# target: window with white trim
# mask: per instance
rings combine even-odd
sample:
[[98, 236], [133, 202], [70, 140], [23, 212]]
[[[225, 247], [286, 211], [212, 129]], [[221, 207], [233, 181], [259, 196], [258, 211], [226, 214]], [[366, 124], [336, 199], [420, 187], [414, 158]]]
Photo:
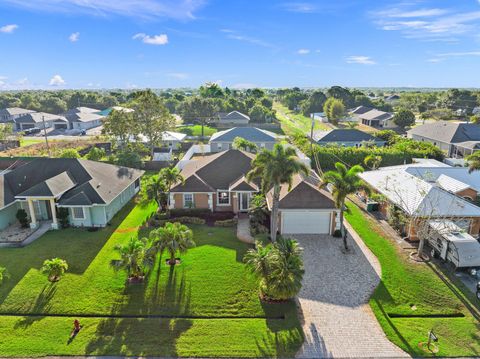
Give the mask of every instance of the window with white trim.
[[227, 191], [218, 191], [217, 194], [217, 204], [220, 205], [230, 205], [230, 193]]
[[262, 149], [266, 147], [266, 144], [265, 143], [261, 143], [260, 146]]
[[73, 207], [72, 210], [72, 215], [73, 219], [85, 219], [85, 215], [84, 208], [82, 207]]
[[194, 206], [194, 197], [192, 193], [184, 193], [183, 196], [183, 207], [186, 208], [193, 208]]

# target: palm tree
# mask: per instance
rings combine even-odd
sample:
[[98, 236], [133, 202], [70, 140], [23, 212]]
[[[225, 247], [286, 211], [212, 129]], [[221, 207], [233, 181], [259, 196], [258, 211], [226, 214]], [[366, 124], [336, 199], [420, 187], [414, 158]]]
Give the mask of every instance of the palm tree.
[[[179, 182], [185, 183], [184, 182], [185, 180], [181, 173], [179, 169], [175, 167], [167, 167], [169, 168], [164, 168], [160, 170], [159, 175], [159, 181], [164, 184], [163, 185], [166, 193], [168, 197], [169, 196], [170, 190], [173, 185]], [[167, 204], [167, 214], [169, 214], [169, 207]]]
[[4, 267], [0, 267], [0, 285], [2, 285], [4, 281], [8, 279], [10, 276], [6, 268]]
[[134, 279], [139, 280], [143, 278], [147, 270], [153, 266], [155, 259], [153, 252], [149, 250], [148, 246], [146, 244], [146, 240], [141, 240], [133, 237], [124, 245], [118, 245], [114, 248], [120, 255], [120, 259], [111, 261], [111, 266], [116, 270], [122, 269], [126, 271], [129, 279]]
[[467, 157], [466, 158], [467, 161], [469, 165], [469, 173], [480, 170], [480, 151], [477, 151]]
[[271, 213], [271, 237], [273, 243], [276, 239], [278, 221], [278, 209], [281, 185], [288, 184], [290, 190], [293, 179], [293, 176], [298, 173], [303, 173], [308, 174], [308, 168], [296, 158], [296, 154], [294, 148], [290, 147], [284, 148], [281, 144], [276, 144], [272, 151], [264, 150], [258, 154], [252, 163], [252, 168], [247, 174], [246, 178], [250, 181], [260, 178], [262, 182], [262, 188], [265, 193], [273, 188], [273, 197]]
[[338, 162], [335, 164], [336, 170], [326, 172], [323, 176], [323, 182], [321, 186], [331, 185], [333, 187], [332, 192], [336, 205], [340, 210], [340, 229], [342, 234], [345, 250], [348, 250], [347, 235], [344, 226], [344, 221], [345, 201], [347, 196], [361, 189], [366, 189], [362, 181], [358, 175], [365, 170], [359, 165], [355, 165], [349, 169], [343, 164]]
[[145, 187], [145, 194], [149, 200], [155, 200], [158, 206], [159, 210], [163, 210], [168, 208], [167, 201], [167, 194], [168, 190], [164, 182], [158, 177], [152, 177], [147, 183]]
[[47, 275], [48, 279], [50, 282], [54, 282], [58, 281], [63, 274], [68, 270], [68, 265], [66, 261], [62, 259], [58, 258], [54, 258], [49, 260], [45, 260], [41, 269], [42, 273]]
[[246, 151], [253, 153], [256, 153], [258, 149], [257, 145], [253, 142], [247, 140], [241, 137], [236, 137], [233, 142], [232, 147], [235, 149]]
[[379, 168], [382, 161], [382, 157], [377, 155], [369, 155], [364, 159], [364, 163], [365, 165], [373, 170], [375, 170]]
[[182, 254], [187, 252], [188, 250], [196, 245], [193, 239], [193, 231], [185, 225], [178, 222], [173, 223], [167, 222], [164, 227], [161, 227], [151, 232], [150, 237], [155, 247], [161, 253], [167, 251], [169, 255], [168, 263], [171, 265], [176, 265], [176, 253], [178, 252]]

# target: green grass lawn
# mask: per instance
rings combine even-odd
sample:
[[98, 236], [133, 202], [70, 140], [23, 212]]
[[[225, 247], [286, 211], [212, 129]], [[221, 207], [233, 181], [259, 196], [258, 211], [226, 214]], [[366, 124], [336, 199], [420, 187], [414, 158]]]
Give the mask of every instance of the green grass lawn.
[[[457, 295], [437, 276], [428, 264], [413, 263], [391, 240], [387, 239], [377, 224], [356, 206], [350, 203], [351, 214], [345, 214], [348, 221], [378, 259], [382, 268], [382, 280], [370, 300], [370, 304], [378, 320], [389, 339], [404, 350], [415, 356], [425, 355], [418, 347], [418, 343], [427, 339], [428, 330], [433, 329], [439, 338], [439, 356], [478, 356], [480, 352], [480, 324], [463, 304], [469, 300], [460, 292], [456, 291]], [[463, 318], [393, 318], [391, 314], [413, 315], [458, 314], [464, 314]], [[414, 304], [417, 310], [411, 310]]]
[[[185, 126], [177, 128], [179, 132], [187, 134], [189, 136], [201, 136], [202, 134], [202, 126], [200, 125], [194, 125], [190, 126]], [[204, 136], [210, 136], [217, 132], [217, 129], [212, 127], [206, 126], [204, 126]]]
[[45, 142], [44, 138], [31, 138], [27, 139], [23, 138], [20, 141], [20, 146], [23, 147], [28, 146], [34, 144], [42, 143]]
[[[283, 132], [288, 135], [293, 135], [297, 134], [306, 135], [310, 135], [311, 129], [311, 119], [308, 117], [290, 110], [288, 108], [277, 102], [274, 103], [274, 108], [276, 111], [278, 120], [280, 121]], [[314, 131], [329, 130], [330, 127], [315, 120], [315, 124]]]
[[[79, 229], [52, 231], [23, 249], [0, 249], [0, 266], [6, 266], [12, 276], [0, 289], [0, 313], [13, 315], [0, 317], [0, 356], [87, 355], [210, 356], [252, 357], [257, 356], [292, 356], [301, 345], [303, 337], [294, 302], [268, 306], [258, 300], [256, 281], [242, 263], [242, 258], [248, 246], [238, 241], [232, 228], [192, 226], [197, 246], [182, 256], [182, 263], [172, 269], [159, 259], [144, 284], [126, 284], [126, 274], [122, 272], [115, 273], [109, 266], [110, 261], [117, 257], [114, 246], [126, 242], [130, 237], [147, 235], [148, 230], [136, 231], [156, 207], [151, 204], [142, 206], [132, 204], [125, 207], [115, 218], [109, 227], [95, 232]], [[66, 258], [70, 270], [58, 283], [50, 284], [39, 270], [44, 260], [53, 257]], [[73, 321], [78, 316], [92, 316], [79, 319], [84, 327], [72, 342], [68, 343]], [[39, 314], [34, 317], [21, 316], [25, 314]]]

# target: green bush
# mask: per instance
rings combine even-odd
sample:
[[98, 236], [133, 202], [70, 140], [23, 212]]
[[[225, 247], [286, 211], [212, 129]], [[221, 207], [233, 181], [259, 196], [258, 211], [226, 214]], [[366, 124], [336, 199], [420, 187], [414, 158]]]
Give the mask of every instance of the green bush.
[[171, 219], [170, 218], [170, 222], [178, 222], [184, 224], [193, 224], [202, 225], [206, 223], [205, 219], [195, 217], [181, 216], [183, 217], [178, 217]]
[[67, 208], [61, 207], [58, 210], [57, 217], [60, 224], [62, 228], [67, 228], [69, 225], [69, 212]]
[[20, 224], [22, 228], [27, 228], [28, 226], [28, 216], [25, 210], [23, 209], [19, 209], [16, 214], [16, 217]]
[[211, 209], [199, 208], [187, 208], [183, 209], [171, 209], [170, 212], [171, 217], [194, 217], [203, 216], [207, 215], [211, 213]]
[[67, 149], [63, 150], [59, 157], [62, 158], [80, 158], [80, 155], [76, 149], [70, 148], [71, 149]]
[[237, 220], [236, 218], [232, 218], [234, 219], [220, 220], [214, 222], [214, 226], [223, 227], [231, 227], [236, 225], [238, 221]]

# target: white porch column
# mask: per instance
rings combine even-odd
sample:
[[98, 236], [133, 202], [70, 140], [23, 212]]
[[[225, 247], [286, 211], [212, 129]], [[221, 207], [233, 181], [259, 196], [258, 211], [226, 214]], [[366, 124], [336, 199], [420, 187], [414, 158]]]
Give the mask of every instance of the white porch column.
[[52, 216], [52, 226], [51, 224], [52, 229], [57, 229], [59, 228], [57, 218], [56, 208], [55, 204], [55, 200], [53, 198], [51, 199], [50, 200], [50, 204]]
[[211, 193], [208, 193], [208, 207], [213, 213], [213, 197]]
[[29, 208], [30, 216], [31, 220], [30, 227], [34, 229], [35, 228], [36, 228], [38, 224], [37, 221], [34, 208], [33, 203], [31, 199], [27, 199], [28, 204]]
[[169, 196], [169, 209], [174, 209], [175, 207], [175, 203], [174, 194], [170, 193]]

